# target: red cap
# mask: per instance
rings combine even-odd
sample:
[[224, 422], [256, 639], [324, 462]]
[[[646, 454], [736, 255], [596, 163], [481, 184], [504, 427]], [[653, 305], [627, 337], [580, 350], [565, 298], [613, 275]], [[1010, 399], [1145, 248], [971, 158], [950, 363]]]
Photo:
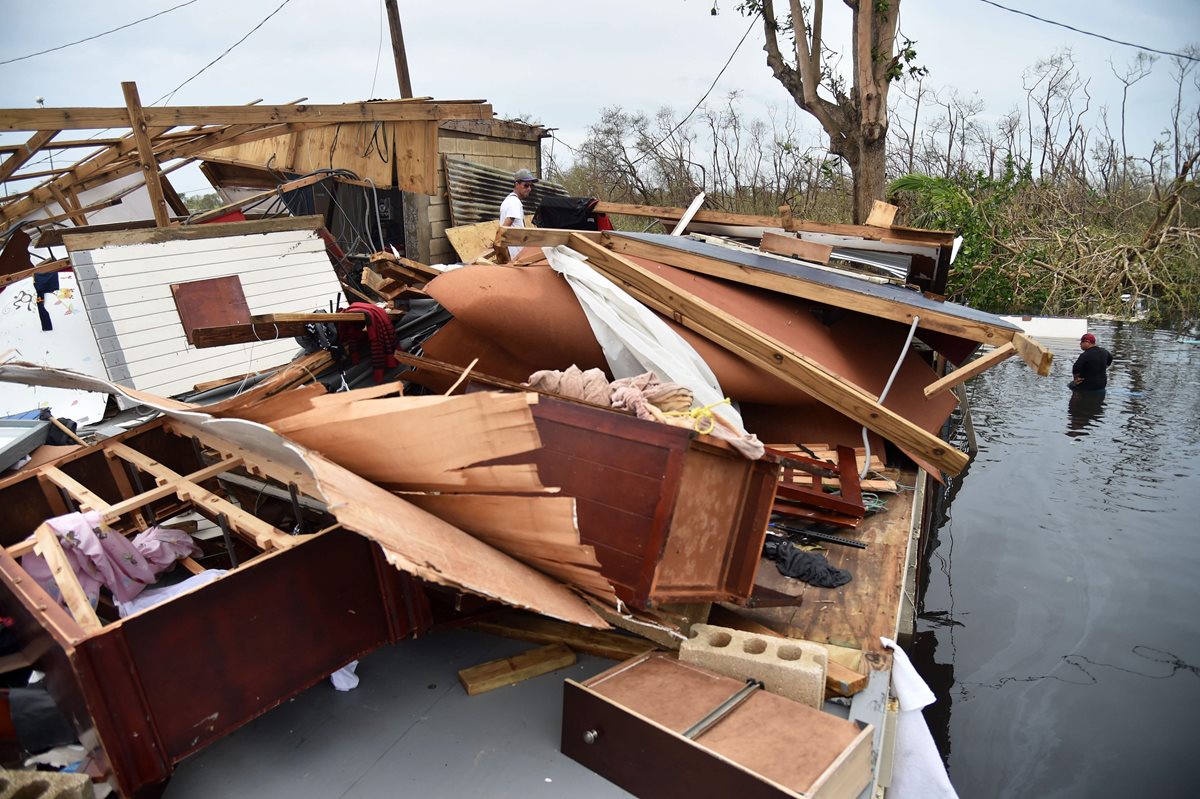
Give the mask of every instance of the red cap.
[[1085, 333], [1081, 338], [1081, 342], [1085, 342], [1093, 344], [1097, 343], [1096, 342], [1096, 338], [1093, 334], [1089, 333]]

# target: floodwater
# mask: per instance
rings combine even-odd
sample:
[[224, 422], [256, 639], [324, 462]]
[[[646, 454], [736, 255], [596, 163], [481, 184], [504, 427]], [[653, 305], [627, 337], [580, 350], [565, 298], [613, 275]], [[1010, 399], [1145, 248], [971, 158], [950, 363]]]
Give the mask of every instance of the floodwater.
[[1052, 376], [1040, 379], [1018, 359], [1011, 359], [967, 384], [980, 449], [964, 481], [950, 487], [927, 552], [913, 660], [939, 697], [925, 715], [961, 797], [1083, 798], [1118, 796], [1191, 797], [1200, 783], [1200, 393], [1200, 345], [1173, 333], [1098, 323], [1090, 328], [1115, 356], [1106, 395], [1072, 403], [1066, 384], [1078, 346], [1072, 342], [1049, 343], [1056, 356]]

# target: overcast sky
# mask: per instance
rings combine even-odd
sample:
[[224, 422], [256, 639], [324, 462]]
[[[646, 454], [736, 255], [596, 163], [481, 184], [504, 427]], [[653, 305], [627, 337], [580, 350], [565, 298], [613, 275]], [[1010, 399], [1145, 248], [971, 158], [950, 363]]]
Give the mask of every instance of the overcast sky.
[[[665, 104], [685, 113], [704, 94], [750, 23], [736, 12], [736, 0], [718, 0], [719, 15], [711, 16], [712, 0], [607, 0], [598, 3], [540, 0], [434, 2], [399, 0], [414, 92], [443, 99], [488, 99], [499, 116], [525, 115], [555, 129], [565, 142], [576, 146], [604, 106], [651, 112]], [[240, 104], [259, 98], [281, 104], [302, 97], [325, 104], [399, 95], [381, 0], [290, 0], [248, 39], [173, 95], [172, 104]], [[172, 91], [275, 11], [284, 0], [195, 0], [187, 6], [92, 41], [0, 66], [0, 107], [32, 107], [41, 96], [47, 106], [123, 106], [120, 81], [137, 80], [144, 105]], [[1131, 62], [1138, 51], [1006, 12], [977, 0], [905, 0], [901, 14], [902, 35], [917, 42], [919, 61], [931, 70], [927, 84], [979, 96], [989, 117], [1002, 115], [1022, 99], [1022, 71], [1059, 48], [1070, 47], [1091, 87], [1094, 105], [1118, 106], [1121, 88], [1107, 65]], [[999, 0], [1004, 4], [1110, 37], [1173, 52], [1200, 42], [1200, 3], [1196, 0], [1057, 0]], [[178, 5], [187, 0], [47, 0], [11, 4], [0, 32], [0, 62], [66, 44]], [[769, 108], [786, 109], [792, 102], [765, 66], [761, 29], [756, 24], [711, 95], [710, 102], [739, 89], [748, 113], [764, 116]], [[1151, 77], [1134, 88], [1130, 102], [1131, 140], [1147, 143], [1167, 125], [1174, 96], [1169, 59], [1163, 57]], [[829, 0], [826, 13], [828, 30], [849, 14], [843, 3]]]

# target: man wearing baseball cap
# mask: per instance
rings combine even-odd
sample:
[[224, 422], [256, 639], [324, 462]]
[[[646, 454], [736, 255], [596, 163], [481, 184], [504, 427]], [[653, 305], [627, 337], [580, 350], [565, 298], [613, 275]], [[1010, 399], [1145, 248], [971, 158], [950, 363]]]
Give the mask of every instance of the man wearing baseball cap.
[[[529, 169], [521, 168], [514, 173], [514, 189], [504, 200], [500, 208], [499, 220], [502, 227], [524, 228], [524, 218], [523, 201], [528, 198], [537, 179]], [[514, 259], [523, 247], [517, 246], [509, 246], [509, 257]]]
[[1073, 378], [1070, 386], [1073, 391], [1101, 391], [1106, 388], [1107, 380], [1106, 370], [1113, 361], [1113, 356], [1104, 348], [1097, 346], [1096, 337], [1090, 333], [1085, 333], [1080, 340], [1080, 346], [1082, 353], [1075, 362], [1072, 368]]

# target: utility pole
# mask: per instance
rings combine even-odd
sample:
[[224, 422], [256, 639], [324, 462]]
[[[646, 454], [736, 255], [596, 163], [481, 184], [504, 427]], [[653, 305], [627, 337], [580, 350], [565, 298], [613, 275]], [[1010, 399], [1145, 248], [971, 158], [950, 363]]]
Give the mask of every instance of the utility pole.
[[384, 0], [387, 11], [396, 69], [401, 96], [401, 98], [411, 98], [413, 94], [410, 79], [401, 25], [396, 0]]

